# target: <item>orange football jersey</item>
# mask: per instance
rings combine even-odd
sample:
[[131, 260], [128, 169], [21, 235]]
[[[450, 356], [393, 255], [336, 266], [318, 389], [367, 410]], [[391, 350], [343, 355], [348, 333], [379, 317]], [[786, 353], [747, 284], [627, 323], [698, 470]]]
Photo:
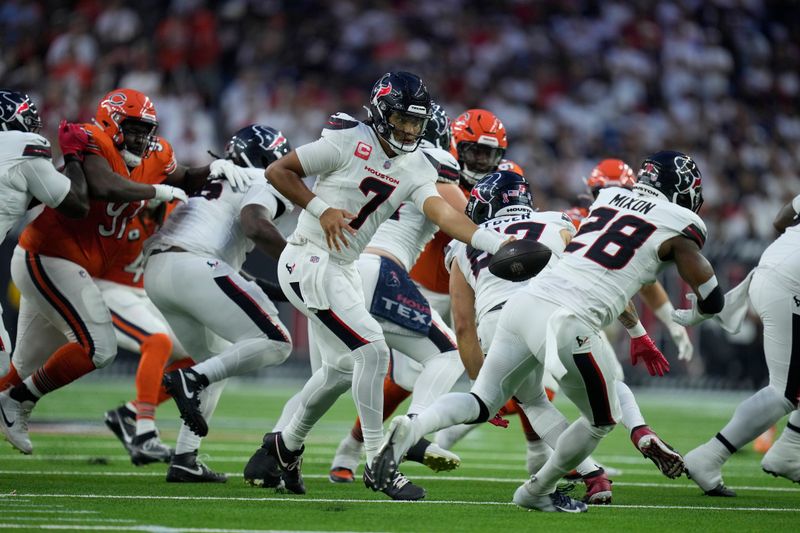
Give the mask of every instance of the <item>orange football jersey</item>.
[[[69, 219], [48, 206], [20, 235], [19, 245], [29, 252], [66, 259], [83, 266], [92, 277], [101, 277], [120, 252], [125, 248], [129, 223], [145, 205], [147, 201], [123, 202], [112, 202], [92, 200], [88, 217], [81, 219]], [[144, 158], [139, 166], [130, 171], [113, 142], [100, 128], [91, 124], [84, 125], [91, 136], [88, 152], [106, 158], [113, 171], [136, 182], [151, 184], [161, 183], [177, 167], [172, 148], [164, 139], [158, 138], [157, 147]]]
[[[410, 272], [411, 278], [424, 287], [434, 292], [445, 294], [449, 293], [449, 273], [444, 264], [445, 248], [453, 238], [439, 230], [427, 245]], [[522, 168], [511, 160], [502, 159], [498, 165], [498, 170], [512, 171], [524, 175]], [[464, 191], [465, 195], [469, 198], [469, 193]]]

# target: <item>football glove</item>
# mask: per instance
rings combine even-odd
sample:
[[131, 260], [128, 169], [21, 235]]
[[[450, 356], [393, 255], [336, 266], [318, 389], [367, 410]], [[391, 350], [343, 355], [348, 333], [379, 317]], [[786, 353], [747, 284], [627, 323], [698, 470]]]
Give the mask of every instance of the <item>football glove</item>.
[[62, 120], [59, 125], [58, 132], [58, 139], [61, 150], [65, 158], [72, 156], [83, 162], [84, 152], [89, 141], [89, 135], [82, 125], [73, 123], [69, 123], [65, 120]]
[[506, 429], [509, 425], [509, 421], [505, 419], [498, 413], [493, 418], [488, 421], [490, 424]]
[[689, 302], [690, 306], [688, 309], [675, 309], [671, 314], [673, 321], [678, 324], [684, 326], [694, 326], [712, 317], [712, 314], [703, 314], [699, 309], [697, 303], [697, 296], [693, 293], [689, 293], [685, 296]]
[[174, 200], [179, 200], [186, 203], [188, 199], [187, 193], [183, 190], [179, 188], [162, 184], [153, 185], [155, 192], [155, 196], [152, 198], [157, 202], [170, 202]]
[[662, 376], [671, 369], [669, 363], [647, 334], [631, 339], [630, 350], [631, 361], [632, 365], [636, 365], [640, 359], [644, 361], [648, 371], [651, 376], [657, 375]]
[[687, 330], [681, 325], [674, 323], [668, 326], [668, 329], [670, 336], [678, 349], [678, 360], [691, 361], [694, 349]]
[[229, 160], [223, 159], [219, 159], [209, 164], [210, 172], [209, 177], [216, 178], [224, 177], [229, 182], [234, 189], [243, 190], [247, 188], [253, 180], [253, 176], [245, 172], [244, 168], [239, 167]]

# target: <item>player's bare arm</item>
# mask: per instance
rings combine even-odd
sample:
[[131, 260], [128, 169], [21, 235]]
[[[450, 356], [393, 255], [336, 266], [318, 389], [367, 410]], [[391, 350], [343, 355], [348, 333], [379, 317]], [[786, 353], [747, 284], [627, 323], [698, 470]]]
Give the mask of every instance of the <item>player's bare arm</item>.
[[455, 209], [461, 212], [463, 212], [467, 204], [467, 200], [459, 186], [453, 183], [437, 183], [436, 185], [437, 191], [444, 200]]
[[773, 226], [778, 233], [781, 234], [789, 227], [798, 223], [798, 213], [800, 213], [800, 195], [799, 195], [781, 209], [773, 222]]
[[451, 313], [460, 357], [470, 379], [476, 379], [483, 362], [484, 357], [477, 333], [475, 310], [475, 296], [472, 287], [467, 283], [466, 279], [455, 261], [452, 261], [449, 290], [451, 298]]
[[69, 192], [56, 209], [65, 216], [72, 218], [83, 218], [87, 216], [90, 207], [87, 182], [83, 169], [79, 160], [75, 159], [68, 159], [63, 172], [70, 180], [71, 184]]
[[267, 209], [263, 206], [255, 204], [250, 204], [241, 209], [240, 216], [240, 222], [243, 233], [254, 242], [257, 248], [271, 257], [278, 259], [286, 245], [286, 241], [274, 225], [272, 224], [270, 215]]
[[168, 185], [152, 185], [135, 182], [125, 178], [114, 172], [108, 163], [103, 157], [92, 154], [87, 154], [83, 164], [83, 168], [88, 188], [90, 198], [98, 200], [124, 202], [153, 199], [168, 201], [179, 199], [183, 201], [187, 200], [185, 193], [179, 189]]
[[331, 207], [315, 195], [301, 180], [306, 175], [294, 150], [288, 154], [269, 165], [265, 171], [266, 178], [277, 190], [293, 203], [300, 206], [319, 219], [324, 232], [329, 248], [341, 251], [340, 242], [346, 247], [350, 247], [344, 233], [345, 231], [355, 236], [356, 231], [347, 224], [356, 216], [348, 211]]
[[680, 275], [690, 286], [694, 293], [689, 295], [692, 307], [686, 310], [678, 310], [673, 312], [673, 319], [683, 325], [695, 325], [721, 311], [724, 305], [724, 296], [718, 284], [713, 268], [706, 258], [702, 255], [696, 243], [684, 237], [679, 236], [665, 241], [659, 250], [659, 254], [662, 259], [673, 259]]
[[163, 183], [180, 188], [190, 193], [200, 190], [208, 180], [211, 171], [209, 165], [201, 167], [189, 167], [177, 165], [175, 171], [168, 175]]
[[[424, 201], [423, 209], [424, 215], [439, 226], [441, 230], [453, 238], [477, 248], [494, 254], [506, 240], [503, 236], [492, 230], [478, 227], [462, 212], [456, 210], [440, 196], [431, 196]], [[509, 240], [514, 240], [512, 236]]]
[[621, 324], [628, 330], [636, 327], [639, 322], [639, 318], [638, 313], [634, 304], [632, 301], [629, 301], [624, 311], [619, 315], [618, 319]]
[[665, 326], [668, 330], [673, 341], [678, 348], [678, 359], [688, 361], [692, 358], [694, 351], [692, 344], [687, 331], [684, 327], [674, 322], [672, 318], [672, 312], [675, 310], [665, 290], [659, 281], [654, 282], [654, 283], [643, 285], [639, 292], [643, 302], [653, 311], [656, 316]]

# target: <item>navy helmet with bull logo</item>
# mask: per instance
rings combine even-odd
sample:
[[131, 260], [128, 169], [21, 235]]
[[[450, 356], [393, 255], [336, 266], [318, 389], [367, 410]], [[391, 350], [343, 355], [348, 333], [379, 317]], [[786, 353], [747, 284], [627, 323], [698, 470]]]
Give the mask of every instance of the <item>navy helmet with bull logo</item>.
[[472, 189], [465, 212], [475, 224], [480, 224], [494, 217], [510, 214], [511, 208], [525, 207], [533, 209], [533, 200], [527, 180], [521, 175], [511, 171], [500, 171], [488, 175], [477, 182]]
[[660, 197], [697, 213], [703, 204], [702, 187], [702, 177], [699, 169], [694, 161], [687, 155], [681, 152], [673, 151], [660, 151], [646, 158], [640, 168], [634, 190], [643, 194]]

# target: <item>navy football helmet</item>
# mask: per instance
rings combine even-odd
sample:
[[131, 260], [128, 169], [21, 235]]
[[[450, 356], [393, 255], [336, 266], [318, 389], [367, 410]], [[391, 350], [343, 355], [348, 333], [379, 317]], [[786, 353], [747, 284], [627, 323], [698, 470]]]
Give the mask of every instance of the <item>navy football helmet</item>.
[[288, 140], [279, 130], [266, 126], [254, 124], [243, 128], [236, 132], [225, 147], [225, 158], [232, 160], [237, 166], [264, 169], [270, 164], [279, 158], [289, 153], [292, 149]]
[[4, 131], [12, 131], [12, 130], [35, 133], [39, 132], [42, 126], [42, 121], [40, 117], [36, 106], [27, 94], [8, 90], [0, 90], [0, 128]]
[[376, 132], [396, 150], [402, 152], [412, 152], [416, 150], [426, 131], [427, 126], [432, 114], [432, 101], [427, 89], [419, 77], [409, 72], [398, 71], [384, 74], [374, 85], [367, 110]]
[[450, 119], [443, 108], [437, 102], [431, 102], [431, 116], [424, 134], [422, 138], [437, 148], [447, 151], [451, 149], [451, 123]]
[[640, 193], [662, 197], [674, 203], [697, 213], [703, 204], [702, 187], [702, 177], [699, 169], [694, 161], [686, 154], [675, 151], [660, 151], [648, 157], [643, 161], [637, 177], [637, 181], [633, 188]]
[[533, 200], [527, 180], [521, 175], [510, 171], [500, 171], [488, 175], [478, 181], [472, 189], [465, 211], [466, 215], [477, 225], [496, 217], [511, 214], [512, 208], [524, 207], [533, 209]]

